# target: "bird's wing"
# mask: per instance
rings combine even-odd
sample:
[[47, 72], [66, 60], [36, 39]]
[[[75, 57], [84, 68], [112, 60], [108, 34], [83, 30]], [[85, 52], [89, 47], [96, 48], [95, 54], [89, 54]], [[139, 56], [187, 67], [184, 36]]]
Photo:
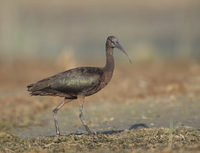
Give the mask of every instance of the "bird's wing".
[[100, 78], [101, 78], [103, 73], [101, 69], [100, 68], [90, 67], [79, 67], [81, 68], [72, 69], [58, 74], [48, 78], [41, 80], [34, 84], [27, 86], [31, 89], [28, 91], [35, 91], [42, 90], [48, 88], [49, 88], [63, 92], [77, 93], [83, 90], [83, 89], [87, 90], [88, 89], [93, 88], [99, 84], [100, 82]]
[[94, 87], [99, 85], [101, 76], [101, 74], [96, 71], [89, 71], [88, 69], [84, 70], [82, 69], [78, 69], [80, 70], [74, 71], [64, 72], [62, 76], [57, 79], [56, 79], [52, 82], [50, 86], [54, 89], [57, 90], [65, 92], [73, 93], [77, 93], [82, 91], [83, 90], [88, 90], [94, 88]]

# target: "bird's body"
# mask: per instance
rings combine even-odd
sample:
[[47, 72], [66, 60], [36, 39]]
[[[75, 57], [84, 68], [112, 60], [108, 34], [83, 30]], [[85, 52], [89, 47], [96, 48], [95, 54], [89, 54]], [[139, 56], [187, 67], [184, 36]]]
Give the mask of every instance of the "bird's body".
[[78, 68], [72, 69], [55, 75], [42, 80], [28, 86], [28, 91], [31, 91], [31, 95], [50, 96], [57, 96], [64, 97], [67, 99], [77, 99], [77, 95], [84, 94], [82, 95], [89, 96], [97, 92], [101, 89], [107, 84], [109, 80], [106, 80], [107, 76], [107, 74], [104, 70], [103, 68], [91, 67], [80, 67]]
[[35, 83], [27, 86], [29, 91], [31, 95], [50, 96], [56, 96], [65, 97], [65, 100], [53, 110], [56, 130], [56, 134], [60, 136], [60, 133], [56, 116], [57, 111], [66, 103], [74, 99], [79, 99], [81, 103], [80, 108], [80, 118], [82, 122], [82, 123], [88, 132], [88, 133], [92, 133], [91, 132], [84, 119], [82, 111], [83, 107], [84, 97], [89, 96], [96, 93], [103, 88], [108, 84], [112, 77], [114, 68], [114, 63], [113, 50], [116, 46], [118, 48], [128, 56], [119, 43], [117, 39], [113, 36], [109, 36], [107, 39], [106, 44], [106, 62], [105, 66], [101, 68], [97, 67], [80, 67], [62, 72], [50, 77], [46, 78]]

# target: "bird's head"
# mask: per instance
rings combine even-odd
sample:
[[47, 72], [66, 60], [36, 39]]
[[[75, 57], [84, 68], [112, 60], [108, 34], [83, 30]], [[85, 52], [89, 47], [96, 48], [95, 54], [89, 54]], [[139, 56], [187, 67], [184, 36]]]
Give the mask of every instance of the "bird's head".
[[109, 48], [117, 48], [123, 52], [128, 58], [130, 63], [132, 63], [132, 62], [128, 54], [127, 53], [120, 44], [118, 40], [115, 36], [109, 36], [107, 39], [106, 43], [106, 47]]

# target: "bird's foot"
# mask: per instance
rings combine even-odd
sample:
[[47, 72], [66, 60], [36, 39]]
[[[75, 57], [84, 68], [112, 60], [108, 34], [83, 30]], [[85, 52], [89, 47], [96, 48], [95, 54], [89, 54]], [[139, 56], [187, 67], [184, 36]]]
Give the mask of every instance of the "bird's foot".
[[89, 135], [92, 135], [94, 132], [93, 133], [87, 125], [84, 125], [85, 128]]
[[60, 131], [58, 130], [56, 130], [56, 136], [61, 136]]

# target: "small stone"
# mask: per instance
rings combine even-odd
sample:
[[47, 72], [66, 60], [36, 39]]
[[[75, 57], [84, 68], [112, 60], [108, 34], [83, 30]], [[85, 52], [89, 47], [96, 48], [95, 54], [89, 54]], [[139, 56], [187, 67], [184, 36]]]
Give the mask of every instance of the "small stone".
[[154, 126], [155, 124], [154, 123], [150, 123], [150, 126]]

